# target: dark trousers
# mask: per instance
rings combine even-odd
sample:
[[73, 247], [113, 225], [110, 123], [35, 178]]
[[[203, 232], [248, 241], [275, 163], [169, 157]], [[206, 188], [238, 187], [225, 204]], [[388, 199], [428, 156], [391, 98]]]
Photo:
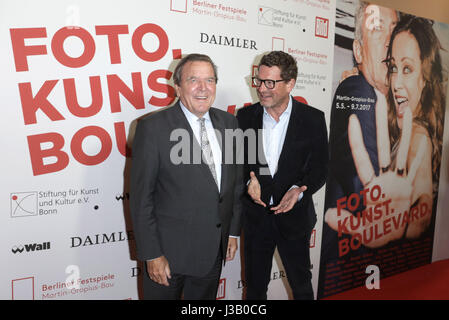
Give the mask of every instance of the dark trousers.
[[244, 248], [245, 266], [246, 300], [266, 300], [268, 287], [270, 280], [273, 256], [276, 246], [284, 266], [288, 281], [292, 289], [293, 297], [296, 300], [314, 300], [311, 279], [312, 275], [310, 269], [311, 264], [310, 259], [310, 233], [293, 240], [285, 238], [279, 231], [275, 223], [276, 216], [272, 215], [267, 215], [262, 217], [263, 221], [257, 230], [245, 228]]
[[168, 279], [169, 285], [168, 287], [157, 283], [150, 279], [147, 270], [144, 274], [143, 279], [143, 291], [145, 300], [179, 300], [182, 296], [186, 300], [216, 300], [217, 291], [222, 267], [222, 257], [221, 250], [219, 250], [216, 260], [210, 272], [202, 277], [196, 277], [173, 273], [171, 275], [171, 279]]

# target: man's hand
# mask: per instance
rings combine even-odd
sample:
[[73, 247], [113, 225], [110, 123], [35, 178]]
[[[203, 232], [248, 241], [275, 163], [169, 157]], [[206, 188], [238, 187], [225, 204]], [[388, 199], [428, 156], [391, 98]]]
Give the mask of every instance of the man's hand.
[[271, 210], [275, 211], [274, 214], [284, 213], [290, 211], [298, 200], [300, 194], [305, 191], [307, 190], [307, 186], [300, 186], [302, 187], [297, 187], [293, 188], [286, 192], [280, 202], [277, 206], [271, 208]]
[[168, 279], [171, 279], [171, 274], [168, 262], [164, 255], [153, 260], [145, 262], [147, 263], [147, 270], [151, 280], [152, 280], [157, 283], [165, 286], [169, 286]]
[[237, 242], [237, 238], [231, 237], [229, 237], [226, 256], [226, 261], [230, 261], [234, 259], [238, 246]]
[[266, 204], [261, 200], [261, 188], [257, 178], [254, 172], [252, 170], [250, 173], [250, 182], [247, 188], [248, 193], [251, 197], [254, 202], [266, 208]]

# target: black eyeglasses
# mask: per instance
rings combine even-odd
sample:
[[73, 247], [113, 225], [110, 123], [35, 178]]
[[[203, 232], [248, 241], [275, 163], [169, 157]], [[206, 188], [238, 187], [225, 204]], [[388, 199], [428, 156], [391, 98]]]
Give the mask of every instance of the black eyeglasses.
[[256, 87], [260, 87], [264, 82], [265, 87], [268, 89], [272, 89], [275, 87], [276, 83], [286, 81], [288, 81], [283, 79], [279, 80], [263, 79], [261, 79], [257, 77], [252, 77], [252, 84]]

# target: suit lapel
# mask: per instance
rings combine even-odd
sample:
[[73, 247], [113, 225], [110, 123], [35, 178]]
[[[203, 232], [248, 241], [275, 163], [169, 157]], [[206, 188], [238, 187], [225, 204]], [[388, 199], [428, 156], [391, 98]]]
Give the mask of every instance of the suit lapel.
[[257, 108], [256, 108], [254, 116], [252, 122], [253, 120], [252, 126], [255, 130], [257, 147], [258, 152], [257, 157], [258, 160], [260, 165], [268, 168], [268, 164], [266, 159], [265, 156], [265, 152], [263, 146], [263, 136], [262, 132], [263, 126], [263, 116], [264, 112], [263, 108], [259, 103]]

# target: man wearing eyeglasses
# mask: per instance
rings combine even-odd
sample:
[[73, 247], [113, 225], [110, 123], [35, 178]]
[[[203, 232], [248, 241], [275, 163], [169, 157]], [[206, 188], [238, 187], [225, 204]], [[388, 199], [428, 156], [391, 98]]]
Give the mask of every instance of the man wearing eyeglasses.
[[[242, 130], [252, 129], [257, 131], [257, 148], [262, 147], [262, 151], [257, 150], [258, 157], [256, 163], [245, 162], [244, 176], [247, 181], [247, 197], [243, 199], [244, 203], [243, 219], [245, 266], [246, 299], [267, 300], [267, 291], [271, 272], [273, 256], [276, 246], [282, 261], [295, 299], [314, 299], [311, 280], [309, 244], [311, 232], [317, 220], [313, 202], [312, 195], [324, 185], [327, 173], [328, 155], [327, 129], [323, 112], [293, 99], [290, 94], [295, 85], [298, 71], [295, 59], [288, 54], [280, 51], [273, 51], [263, 56], [258, 67], [258, 74], [251, 80], [259, 98], [258, 103], [239, 110], [237, 117]], [[255, 158], [248, 155], [250, 149], [245, 143], [245, 159]]]

